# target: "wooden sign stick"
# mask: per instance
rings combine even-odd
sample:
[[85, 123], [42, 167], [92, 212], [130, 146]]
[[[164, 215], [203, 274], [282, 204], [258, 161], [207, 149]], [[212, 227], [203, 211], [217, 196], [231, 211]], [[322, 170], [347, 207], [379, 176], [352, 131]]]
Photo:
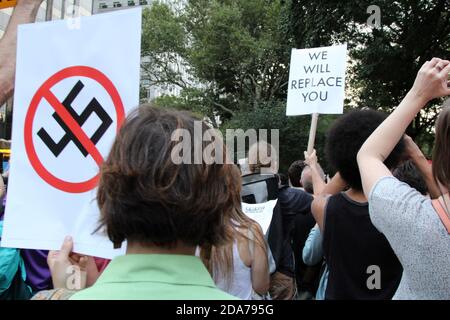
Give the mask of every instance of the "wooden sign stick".
[[316, 134], [318, 121], [319, 115], [318, 113], [314, 113], [312, 114], [312, 118], [309, 136], [307, 151], [308, 155], [309, 155], [313, 152], [314, 148]]

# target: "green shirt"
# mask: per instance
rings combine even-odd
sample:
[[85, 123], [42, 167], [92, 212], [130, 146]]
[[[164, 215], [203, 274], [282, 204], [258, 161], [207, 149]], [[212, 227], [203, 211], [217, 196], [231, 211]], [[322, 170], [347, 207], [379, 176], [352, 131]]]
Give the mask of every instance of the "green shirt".
[[78, 292], [71, 297], [72, 300], [193, 300], [231, 300], [236, 298], [218, 289], [215, 285], [210, 275], [200, 259], [194, 256], [182, 255], [142, 254], [131, 255], [118, 256], [114, 258], [93, 286]]

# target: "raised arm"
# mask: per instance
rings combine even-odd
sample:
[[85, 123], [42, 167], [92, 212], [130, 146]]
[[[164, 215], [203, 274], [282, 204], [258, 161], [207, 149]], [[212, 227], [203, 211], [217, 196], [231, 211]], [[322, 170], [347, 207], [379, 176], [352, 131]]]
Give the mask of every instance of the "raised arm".
[[14, 82], [16, 59], [17, 29], [19, 24], [34, 22], [39, 8], [43, 0], [19, 0], [10, 19], [5, 33], [0, 40], [0, 106], [12, 95], [14, 88]]
[[314, 218], [319, 227], [321, 232], [323, 232], [324, 220], [325, 214], [325, 210], [329, 195], [330, 196], [336, 194], [342, 191], [347, 187], [347, 183], [344, 181], [339, 173], [337, 173], [332, 179], [325, 187], [322, 191], [320, 195], [315, 198], [311, 206], [311, 210]]
[[304, 153], [305, 155], [305, 163], [309, 166], [311, 170], [312, 181], [314, 193], [315, 197], [316, 196], [320, 195], [324, 189], [326, 185], [325, 181], [322, 178], [320, 174], [320, 170], [317, 157], [316, 150], [313, 150], [313, 151], [309, 156], [306, 150]]
[[362, 180], [363, 187], [365, 195], [369, 197], [370, 192], [377, 181], [384, 176], [392, 176], [391, 172], [383, 163], [400, 139], [408, 126], [420, 110], [432, 99], [445, 96], [450, 94], [450, 88], [448, 88], [448, 75], [450, 71], [450, 66], [449, 61], [433, 58], [432, 60], [425, 63], [420, 70], [413, 86], [400, 104], [396, 109], [372, 134], [363, 145], [358, 154], [357, 158]]

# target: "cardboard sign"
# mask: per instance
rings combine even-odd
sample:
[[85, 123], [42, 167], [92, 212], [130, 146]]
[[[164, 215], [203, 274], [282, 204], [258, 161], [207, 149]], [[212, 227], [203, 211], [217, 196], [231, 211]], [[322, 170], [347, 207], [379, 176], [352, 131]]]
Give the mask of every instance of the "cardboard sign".
[[322, 114], [339, 114], [343, 113], [343, 106], [345, 94], [345, 76], [347, 57], [347, 44], [336, 46], [298, 50], [292, 49], [287, 104], [287, 116], [311, 114], [317, 113]]
[[74, 252], [110, 259], [124, 250], [113, 250], [113, 246], [102, 231], [94, 233], [98, 226], [99, 212], [96, 200], [96, 189], [99, 179], [99, 167], [107, 156], [116, 135], [128, 112], [139, 105], [140, 42], [141, 36], [141, 8], [80, 18], [78, 29], [70, 28], [65, 20], [19, 26], [15, 94], [13, 116], [12, 155], [2, 246], [9, 247], [52, 250], [59, 249], [66, 234], [74, 238]]

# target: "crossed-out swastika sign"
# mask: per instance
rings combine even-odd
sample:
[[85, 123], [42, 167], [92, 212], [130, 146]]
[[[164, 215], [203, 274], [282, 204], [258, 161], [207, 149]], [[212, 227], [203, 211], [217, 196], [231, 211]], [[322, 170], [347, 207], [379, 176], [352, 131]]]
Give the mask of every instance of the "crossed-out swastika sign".
[[101, 216], [96, 198], [102, 163], [110, 151], [119, 129], [125, 120], [125, 116], [139, 105], [139, 95], [142, 23], [142, 7], [79, 18], [80, 29], [73, 29], [63, 20], [20, 25], [17, 29], [16, 74], [13, 115], [10, 174], [8, 184], [8, 199], [5, 211], [1, 247], [46, 250], [58, 250], [67, 234], [73, 237], [73, 251], [80, 254], [110, 259], [125, 253], [126, 245], [117, 250], [98, 224]]
[[[109, 115], [94, 96], [90, 102], [79, 115], [71, 105], [86, 85], [79, 79], [63, 101], [58, 100], [51, 90], [56, 85], [63, 80], [74, 77], [83, 77], [92, 79], [101, 85], [111, 98], [116, 114], [116, 128], [119, 129], [125, 118], [125, 113], [122, 101], [118, 92], [113, 83], [99, 70], [85, 66], [75, 66], [61, 70], [49, 78], [37, 91], [31, 101], [25, 120], [24, 132], [25, 148], [32, 167], [43, 180], [59, 190], [71, 193], [81, 193], [86, 192], [96, 187], [99, 178], [98, 174], [86, 181], [76, 182], [67, 181], [52, 174], [41, 161], [34, 144], [33, 127], [36, 112], [44, 99], [54, 110], [52, 117], [64, 131], [63, 137], [56, 142], [43, 126], [35, 133], [56, 158], [64, 151], [69, 143], [73, 142], [77, 148], [84, 157], [91, 156], [99, 167], [102, 163], [104, 158], [96, 146], [113, 122]], [[93, 113], [102, 121], [100, 125], [90, 138], [81, 128]]]
[[[95, 145], [97, 143], [109, 128], [113, 121], [106, 111], [102, 107], [94, 97], [81, 115], [78, 115], [71, 105], [84, 86], [82, 82], [79, 80], [62, 103], [62, 104], [70, 114], [77, 122], [81, 127], [88, 119], [94, 113], [101, 119], [102, 123], [90, 139]], [[65, 134], [58, 143], [54, 141], [44, 128], [40, 129], [37, 134], [54, 155], [58, 157], [61, 153], [71, 141], [75, 144], [82, 154], [86, 157], [89, 153], [83, 146], [81, 142], [65, 123], [56, 111], [53, 116], [57, 123], [62, 127], [65, 132]]]

